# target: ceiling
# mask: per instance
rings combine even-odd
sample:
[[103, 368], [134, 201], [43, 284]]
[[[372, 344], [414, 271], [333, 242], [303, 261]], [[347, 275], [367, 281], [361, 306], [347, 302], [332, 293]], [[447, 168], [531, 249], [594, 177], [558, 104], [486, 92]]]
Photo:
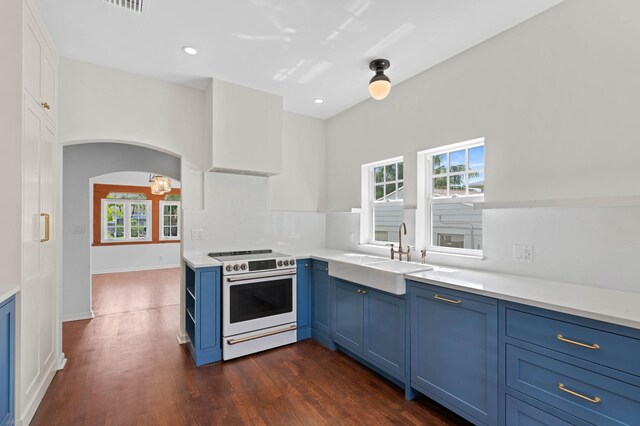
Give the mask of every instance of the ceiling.
[[[104, 0], [35, 0], [61, 56], [204, 89], [211, 77], [277, 94], [283, 96], [285, 110], [326, 119], [368, 98], [367, 84], [373, 73], [367, 68], [370, 60], [381, 57], [392, 61], [387, 73], [393, 84], [399, 83], [557, 4], [563, 0], [199, 0], [144, 0], [143, 12], [138, 14], [113, 5]], [[189, 57], [180, 48], [188, 45], [198, 49], [199, 55]], [[315, 98], [323, 98], [324, 104], [313, 103]]]

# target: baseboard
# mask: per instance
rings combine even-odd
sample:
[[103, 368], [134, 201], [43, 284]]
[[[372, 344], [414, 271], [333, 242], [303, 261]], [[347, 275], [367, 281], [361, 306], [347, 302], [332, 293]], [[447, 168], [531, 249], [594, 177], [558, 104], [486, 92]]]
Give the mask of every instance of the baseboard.
[[184, 344], [189, 342], [190, 341], [189, 337], [187, 333], [180, 333], [176, 336], [178, 344]]
[[146, 266], [142, 266], [123, 268], [118, 268], [106, 270], [92, 271], [91, 274], [94, 275], [113, 273], [130, 272], [142, 271], [149, 270], [172, 269], [180, 267], [180, 263], [173, 265], [160, 265]]
[[89, 311], [91, 312], [84, 313], [80, 313], [64, 315], [62, 318], [62, 322], [67, 322], [71, 321], [84, 320], [93, 319], [95, 316], [93, 311]]
[[21, 418], [16, 420], [16, 426], [25, 426], [29, 425], [39, 406], [57, 371], [56, 367], [58, 366], [58, 362], [52, 362], [48, 372], [45, 378], [40, 385], [38, 391], [28, 407], [24, 411], [24, 412]]
[[61, 353], [61, 355], [58, 361], [57, 366], [57, 370], [61, 370], [65, 368], [67, 361], [67, 359], [64, 353]]

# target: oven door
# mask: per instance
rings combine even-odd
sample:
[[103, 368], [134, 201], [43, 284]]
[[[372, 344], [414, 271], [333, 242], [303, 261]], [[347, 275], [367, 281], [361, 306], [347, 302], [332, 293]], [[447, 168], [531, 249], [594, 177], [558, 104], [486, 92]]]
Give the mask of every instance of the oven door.
[[247, 274], [224, 277], [223, 286], [223, 336], [227, 337], [277, 326], [296, 322], [296, 270], [284, 272]]

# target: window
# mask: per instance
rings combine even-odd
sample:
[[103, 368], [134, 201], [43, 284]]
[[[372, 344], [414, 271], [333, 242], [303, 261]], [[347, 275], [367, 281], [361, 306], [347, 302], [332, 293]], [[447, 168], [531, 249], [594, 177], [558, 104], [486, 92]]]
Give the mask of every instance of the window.
[[118, 200], [102, 198], [102, 215], [101, 219], [102, 227], [101, 239], [103, 243], [117, 242], [146, 241], [152, 240], [149, 225], [151, 222], [151, 201], [146, 201]]
[[428, 250], [461, 254], [482, 255], [482, 211], [474, 209], [474, 203], [484, 201], [484, 138], [444, 147], [438, 149], [425, 151], [419, 154], [419, 161], [425, 161], [424, 172], [419, 174], [419, 178], [425, 178], [425, 202], [423, 208], [427, 213], [421, 216], [426, 222], [425, 244]]
[[403, 161], [402, 156], [381, 162], [363, 165], [363, 201], [362, 218], [363, 228], [361, 233], [365, 238], [362, 242], [366, 243], [381, 244], [392, 242], [398, 242], [398, 230], [403, 220], [403, 203], [404, 181]]
[[160, 240], [180, 240], [179, 223], [180, 201], [159, 201], [160, 211]]

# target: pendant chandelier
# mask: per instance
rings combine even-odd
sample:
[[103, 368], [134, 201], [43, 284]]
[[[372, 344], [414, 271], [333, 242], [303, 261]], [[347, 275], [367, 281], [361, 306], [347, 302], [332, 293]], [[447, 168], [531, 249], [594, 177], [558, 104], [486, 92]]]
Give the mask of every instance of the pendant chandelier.
[[149, 178], [149, 182], [151, 183], [151, 193], [154, 195], [163, 195], [171, 191], [171, 181], [169, 177], [164, 176], [155, 174], [151, 174]]

